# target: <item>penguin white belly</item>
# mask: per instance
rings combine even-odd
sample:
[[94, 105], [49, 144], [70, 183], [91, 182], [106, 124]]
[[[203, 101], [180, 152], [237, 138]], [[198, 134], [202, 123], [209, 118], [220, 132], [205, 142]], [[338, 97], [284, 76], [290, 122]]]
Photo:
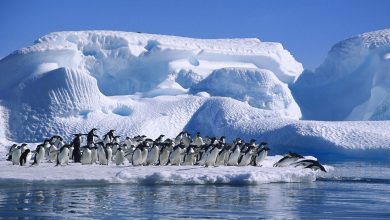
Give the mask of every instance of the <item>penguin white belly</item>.
[[44, 145], [45, 153], [45, 158], [46, 160], [50, 160], [49, 150], [50, 148], [50, 144], [46, 144]]
[[97, 154], [97, 150], [96, 149], [92, 149], [91, 152], [91, 164], [95, 164], [96, 163], [98, 158]]
[[148, 156], [148, 149], [145, 148], [145, 149], [141, 151], [141, 156], [142, 160], [141, 158], [141, 163], [142, 165], [146, 165], [146, 161]]
[[57, 146], [56, 148], [53, 144], [49, 149], [49, 160], [50, 162], [54, 162], [56, 161], [58, 152], [57, 151]]
[[69, 162], [69, 150], [70, 149], [66, 148], [62, 150], [63, 151], [59, 153], [58, 156], [58, 165], [67, 165]]
[[104, 147], [100, 147], [98, 150], [98, 156], [99, 164], [102, 165], [106, 165], [107, 163], [107, 161], [104, 149], [102, 148]]
[[262, 162], [263, 162], [266, 157], [268, 153], [266, 150], [261, 151], [256, 157], [256, 161], [255, 159], [256, 163], [256, 166], [260, 166]]
[[142, 164], [142, 151], [140, 149], [136, 149], [133, 154], [132, 158], [132, 162], [133, 166], [138, 166]]
[[112, 150], [109, 146], [107, 149], [107, 159], [108, 157], [107, 162], [107, 166], [109, 164], [112, 158], [113, 152], [112, 154]]
[[250, 153], [246, 153], [245, 156], [244, 154], [239, 164], [237, 165], [240, 166], [246, 166], [250, 164], [251, 159], [252, 155]]
[[82, 165], [88, 164], [92, 164], [92, 153], [90, 149], [87, 149], [83, 150], [83, 151], [80, 161]]
[[214, 148], [210, 153], [207, 158], [205, 164], [207, 166], [215, 166], [215, 164], [219, 151], [217, 148]]
[[148, 154], [146, 162], [147, 165], [156, 165], [158, 161], [160, 151], [159, 147], [155, 146], [154, 146], [150, 152]]
[[170, 151], [166, 150], [163, 150], [160, 155], [159, 157], [160, 163], [158, 163], [162, 166], [168, 165], [167, 164], [169, 159]]
[[21, 150], [19, 149], [15, 149], [14, 151], [13, 149], [12, 156], [12, 161], [13, 165], [20, 165], [20, 162], [19, 162], [21, 154]]
[[36, 153], [35, 160], [37, 165], [39, 165], [42, 160], [44, 159], [45, 155], [45, 148], [43, 147], [41, 147], [39, 151]]
[[180, 162], [181, 156], [181, 151], [178, 149], [176, 149], [176, 150], [172, 152], [172, 155], [171, 153], [169, 160], [170, 158], [171, 165], [180, 165], [181, 161]]
[[203, 153], [200, 160], [199, 159], [198, 165], [202, 166], [205, 165], [205, 164], [210, 153], [210, 151], [207, 151]]
[[123, 151], [122, 150], [118, 150], [115, 155], [115, 162], [117, 166], [120, 165], [124, 165], [125, 156]]
[[239, 150], [235, 150], [235, 151], [231, 153], [227, 163], [228, 166], [237, 166], [238, 164], [238, 159], [240, 155], [240, 151]]
[[196, 155], [192, 153], [193, 154], [189, 154], [185, 155], [185, 158], [183, 164], [186, 165], [192, 166], [193, 165], [196, 163]]
[[215, 164], [218, 166], [225, 165], [227, 162], [227, 158], [229, 154], [229, 151], [227, 150], [222, 150], [224, 151], [220, 153], [217, 157]]

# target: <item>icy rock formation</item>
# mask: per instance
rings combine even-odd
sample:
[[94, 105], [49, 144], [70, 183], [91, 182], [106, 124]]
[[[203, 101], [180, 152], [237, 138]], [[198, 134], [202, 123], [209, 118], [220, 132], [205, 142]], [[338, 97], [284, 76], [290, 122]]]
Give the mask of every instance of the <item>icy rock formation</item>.
[[213, 96], [222, 96], [229, 97], [246, 102], [250, 105], [262, 109], [275, 111], [286, 117], [297, 118], [301, 118], [301, 113], [299, 107], [295, 102], [287, 85], [278, 80], [278, 79], [271, 71], [265, 70], [242, 68], [225, 68], [223, 69], [215, 70], [205, 79], [191, 88], [192, 93], [203, 91], [205, 91]]
[[365, 33], [343, 41], [333, 46], [323, 64], [313, 72], [309, 71], [304, 72], [292, 87], [293, 93], [303, 113], [304, 118], [326, 120], [390, 120], [390, 29], [383, 30]]

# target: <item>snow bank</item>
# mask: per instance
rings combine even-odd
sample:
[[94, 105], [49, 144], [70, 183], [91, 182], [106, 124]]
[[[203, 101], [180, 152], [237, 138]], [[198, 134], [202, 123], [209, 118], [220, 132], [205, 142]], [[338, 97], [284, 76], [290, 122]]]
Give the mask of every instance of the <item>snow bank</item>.
[[201, 91], [205, 91], [213, 96], [220, 96], [229, 97], [246, 102], [250, 105], [262, 109], [271, 110], [277, 112], [283, 116], [298, 119], [301, 117], [301, 112], [286, 84], [279, 81], [272, 72], [265, 70], [242, 68], [225, 68], [223, 69], [215, 70], [206, 78], [191, 88], [191, 92], [196, 93]]
[[[67, 166], [56, 167], [51, 163], [43, 163], [39, 166], [27, 167], [16, 166], [10, 165], [10, 162], [0, 162], [0, 184], [37, 181], [51, 183], [49, 182], [66, 181], [69, 183], [82, 183], [86, 181], [90, 182], [99, 183], [103, 182], [110, 183], [143, 184], [149, 185], [204, 184], [252, 185], [259, 184], [279, 182], [311, 182], [315, 181], [317, 176], [326, 175], [320, 171], [313, 171], [308, 169], [289, 167], [278, 168], [271, 165], [282, 157], [280, 156], [273, 157], [268, 157], [264, 163], [263, 167], [255, 167], [251, 166], [243, 167], [208, 167], [208, 168], [196, 166], [147, 166], [135, 167], [131, 166], [99, 165], [91, 165], [71, 164]], [[326, 166], [327, 169], [332, 170], [332, 167]]]
[[365, 33], [343, 41], [333, 46], [323, 64], [313, 72], [306, 70], [292, 87], [293, 93], [302, 111], [305, 118], [319, 120], [386, 120], [390, 119], [390, 89], [390, 80], [389, 76], [390, 70], [390, 64], [387, 53], [390, 54], [390, 29], [383, 30]]

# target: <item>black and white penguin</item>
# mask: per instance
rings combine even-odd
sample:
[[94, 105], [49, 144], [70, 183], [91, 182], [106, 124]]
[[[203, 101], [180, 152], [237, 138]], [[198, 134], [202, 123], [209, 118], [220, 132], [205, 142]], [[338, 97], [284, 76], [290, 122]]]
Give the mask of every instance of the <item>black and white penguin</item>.
[[268, 148], [267, 143], [263, 142], [262, 142], [258, 148], [256, 153], [255, 164], [257, 166], [261, 166], [261, 164], [265, 159], [267, 157], [268, 153], [270, 150], [270, 148]]
[[200, 132], [197, 132], [195, 137], [192, 141], [192, 144], [196, 145], [198, 147], [202, 146], [204, 143], [204, 142], [201, 136], [200, 137]]
[[98, 147], [94, 145], [96, 144], [91, 143], [90, 142], [88, 146], [91, 151], [91, 164], [93, 164], [97, 163], [98, 159], [98, 152], [97, 154]]
[[17, 146], [12, 152], [12, 164], [15, 165], [20, 165], [20, 157], [22, 153], [21, 150], [21, 146]]
[[104, 140], [105, 144], [110, 143], [112, 143], [114, 140], [115, 136], [114, 134], [115, 130], [111, 130], [104, 135]]
[[95, 143], [95, 137], [98, 138], [100, 137], [96, 134], [97, 129], [96, 128], [92, 128], [90, 132], [87, 133], [89, 134], [83, 134], [87, 136], [87, 141], [88, 145], [90, 143]]
[[320, 170], [324, 172], [327, 172], [323, 165], [322, 165], [316, 160], [308, 159], [304, 159], [306, 160], [301, 160], [293, 163], [290, 165], [295, 165], [295, 167], [302, 166], [302, 167], [311, 169], [317, 171], [315, 170]]
[[158, 144], [162, 143], [163, 141], [163, 137], [166, 136], [162, 134], [157, 138], [156, 139], [154, 142]]
[[137, 146], [133, 153], [132, 158], [132, 164], [133, 166], [137, 166], [142, 165], [143, 161], [142, 154], [144, 146], [142, 144], [138, 146]]
[[31, 154], [30, 149], [26, 149], [21, 155], [19, 161], [20, 166], [22, 166], [26, 165], [31, 158]]
[[179, 144], [174, 147], [172, 152], [169, 157], [170, 164], [173, 165], [180, 165], [182, 163], [182, 159], [184, 154], [184, 150], [185, 146], [183, 144]]
[[45, 150], [45, 158], [46, 160], [50, 160], [49, 149], [51, 145], [50, 141], [47, 139], [45, 139], [43, 143], [43, 146]]
[[83, 149], [80, 161], [82, 165], [92, 164], [92, 151], [89, 145], [88, 146], [84, 146]]
[[304, 158], [303, 156], [296, 153], [290, 152], [281, 159], [272, 166], [275, 167], [284, 167], [288, 166], [293, 163], [299, 160]]
[[180, 144], [181, 143], [183, 138], [184, 132], [180, 132], [176, 137], [174, 140], [174, 142], [175, 146]]
[[74, 138], [70, 147], [73, 147], [73, 150], [70, 150], [70, 153], [71, 157], [75, 163], [80, 163], [81, 157], [81, 150], [82, 134], [74, 134], [75, 138]]
[[216, 160], [215, 165], [218, 166], [222, 166], [227, 164], [227, 161], [231, 152], [230, 151], [230, 147], [226, 145], [223, 145], [222, 149], [219, 153]]
[[98, 147], [97, 152], [99, 164], [102, 165], [108, 165], [108, 153], [105, 146], [104, 147], [104, 142], [99, 142], [97, 143]]
[[216, 166], [216, 160], [220, 151], [222, 150], [222, 145], [218, 144], [219, 145], [212, 146], [211, 151], [210, 149], [209, 154], [206, 160], [205, 165], [206, 167], [211, 166]]
[[155, 142], [153, 145], [153, 146], [149, 152], [148, 153], [146, 161], [146, 165], [156, 165], [158, 163], [160, 152], [159, 142]]
[[168, 164], [170, 155], [173, 150], [173, 142], [169, 143], [164, 143], [160, 151], [159, 160], [159, 164], [160, 166], [164, 166]]
[[39, 144], [41, 145], [38, 145], [35, 151], [34, 161], [32, 165], [39, 165], [42, 160], [44, 159], [45, 155], [45, 151], [44, 144]]
[[62, 146], [59, 151], [57, 155], [57, 161], [56, 166], [61, 165], [68, 165], [69, 161], [70, 153], [69, 149], [70, 147], [71, 146], [66, 144]]
[[238, 145], [237, 143], [230, 151], [230, 153], [227, 160], [227, 165], [230, 166], [237, 166], [238, 164], [238, 160], [240, 156], [241, 152], [239, 143]]
[[241, 157], [239, 158], [238, 162], [238, 166], [248, 166], [250, 164], [252, 157], [254, 153], [254, 150], [252, 146], [249, 146], [245, 152], [243, 152]]
[[115, 162], [117, 166], [122, 165], [124, 165], [125, 156], [124, 152], [121, 147], [119, 147], [116, 152], [115, 155]]
[[194, 149], [197, 146], [195, 145], [190, 145], [187, 149], [186, 147], [186, 151], [185, 153], [183, 165], [191, 165], [189, 166], [195, 165], [195, 164], [197, 161], [197, 154]]
[[136, 148], [134, 145], [132, 145], [128, 147], [127, 148], [127, 144], [124, 144], [124, 145], [126, 148], [127, 149], [125, 153], [125, 158], [130, 162], [128, 163], [132, 164], [132, 160], [133, 154]]
[[10, 148], [8, 154], [5, 156], [8, 156], [6, 160], [8, 161], [12, 161], [12, 154], [13, 150], [17, 148], [17, 144], [13, 144]]
[[49, 151], [49, 162], [53, 162], [57, 160], [58, 149], [55, 144], [51, 144], [48, 151]]
[[142, 151], [141, 153], [142, 159], [141, 163], [142, 165], [146, 165], [146, 162], [148, 155], [150, 147], [150, 143], [154, 142], [152, 141], [154, 140], [145, 140], [142, 145], [143, 145]]

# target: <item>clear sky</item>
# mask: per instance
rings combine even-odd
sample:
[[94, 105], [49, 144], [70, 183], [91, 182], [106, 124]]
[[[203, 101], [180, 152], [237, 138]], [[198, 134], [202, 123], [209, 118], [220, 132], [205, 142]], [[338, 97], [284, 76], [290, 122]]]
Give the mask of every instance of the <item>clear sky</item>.
[[386, 28], [390, 28], [390, 1], [386, 0], [238, 0], [142, 0], [136, 1], [112, 0], [0, 0], [0, 58], [5, 56], [14, 50], [31, 44], [36, 39], [49, 32], [69, 30], [91, 30], [95, 29], [104, 30], [138, 31], [149, 33], [175, 35], [199, 38], [227, 38], [256, 37], [263, 41], [272, 41], [281, 42], [295, 57], [299, 61], [303, 63], [305, 68], [313, 69], [321, 63], [332, 45], [343, 39], [365, 32]]

